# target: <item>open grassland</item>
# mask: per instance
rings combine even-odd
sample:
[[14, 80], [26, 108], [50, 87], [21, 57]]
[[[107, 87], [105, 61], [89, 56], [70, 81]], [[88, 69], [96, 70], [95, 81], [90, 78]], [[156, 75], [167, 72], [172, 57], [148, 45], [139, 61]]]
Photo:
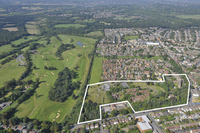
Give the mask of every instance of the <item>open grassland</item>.
[[4, 45], [0, 47], [0, 53], [7, 52], [11, 51], [13, 48], [12, 49], [11, 45]]
[[26, 28], [28, 33], [31, 34], [40, 34], [40, 31], [36, 25], [36, 22], [32, 21], [28, 22], [25, 24], [25, 26]]
[[[79, 75], [77, 79], [75, 79], [83, 82], [86, 80], [89, 67], [91, 60], [92, 59], [88, 58], [88, 53], [92, 51], [94, 47], [92, 44], [97, 40], [91, 40], [90, 38], [78, 37], [75, 36], [59, 35], [63, 37], [63, 41], [67, 43], [69, 43], [71, 39], [75, 40], [76, 41], [81, 41], [88, 44], [87, 47], [81, 47], [77, 46], [76, 48], [63, 52], [62, 56], [64, 60], [58, 60], [58, 57], [55, 56], [55, 51], [56, 53], [57, 49], [61, 44], [56, 38], [57, 37], [51, 37], [51, 41], [49, 45], [43, 44], [46, 46], [43, 48], [39, 48], [37, 53], [32, 55], [32, 60], [37, 69], [33, 70], [32, 74], [25, 79], [27, 80], [31, 79], [34, 80], [38, 77], [42, 82], [36, 90], [38, 97], [31, 96], [29, 100], [28, 100], [19, 105], [15, 114], [16, 116], [21, 117], [28, 116], [31, 118], [37, 118], [40, 120], [44, 120], [61, 122], [66, 115], [70, 112], [70, 110], [74, 105], [76, 101], [71, 98], [73, 97], [69, 97], [66, 101], [62, 103], [50, 101], [48, 98], [48, 93], [53, 86], [59, 72], [60, 71], [65, 67], [67, 67], [71, 69], [75, 69], [73, 68], [78, 65], [81, 68], [78, 68], [77, 72]], [[44, 69], [45, 64], [47, 66], [53, 66], [57, 68], [58, 70], [51, 71], [47, 70]], [[79, 91], [75, 89], [74, 94], [77, 95]], [[79, 57], [78, 58], [78, 54], [80, 54], [83, 56]], [[82, 40], [86, 40], [88, 41], [84, 41]]]
[[[86, 44], [90, 44], [91, 45], [94, 44], [97, 40], [92, 38], [82, 37], [75, 36], [63, 35], [58, 35], [62, 40], [64, 44], [69, 44], [72, 38], [73, 40], [72, 44], [74, 44], [78, 42], [79, 41], [81, 41], [81, 43]], [[85, 45], [85, 47], [88, 47], [89, 45]], [[76, 45], [76, 46], [80, 47], [77, 45]]]
[[5, 82], [14, 78], [17, 80], [22, 74], [25, 70], [25, 67], [23, 66], [15, 66], [19, 64], [19, 62], [14, 62], [14, 63], [6, 67], [2, 68], [0, 68], [0, 76], [1, 74], [0, 79], [0, 87], [2, 87], [4, 82]]
[[59, 24], [54, 26], [57, 28], [64, 28], [75, 27], [76, 28], [85, 27], [85, 25], [77, 24]]
[[127, 40], [138, 39], [138, 36], [125, 36], [126, 41]]
[[90, 100], [97, 103], [103, 103], [104, 104], [109, 103], [109, 100], [106, 94], [106, 91], [105, 91], [101, 89], [101, 85], [97, 85], [93, 86], [90, 86], [88, 90], [88, 94], [86, 98], [87, 103], [89, 100]]
[[22, 9], [35, 11], [35, 10], [39, 10], [44, 9], [38, 6], [33, 6], [35, 7], [22, 7]]
[[108, 23], [101, 21], [99, 22], [102, 23], [105, 25], [110, 25], [112, 23]]
[[200, 19], [200, 15], [178, 15], [177, 17], [179, 18], [188, 19]]
[[102, 36], [103, 35], [101, 31], [93, 31], [95, 32], [91, 32], [85, 35], [92, 36]]
[[82, 20], [75, 21], [78, 22], [91, 23], [95, 22], [95, 20], [93, 19], [86, 19], [84, 20], [80, 21]]
[[[161, 86], [151, 85], [147, 85], [146, 83], [138, 82], [136, 82], [132, 83], [136, 86], [140, 86], [142, 88], [146, 88], [144, 89], [148, 88], [151, 89], [155, 91], [156, 90], [159, 92], [163, 91], [164, 92], [165, 92], [163, 88]], [[162, 84], [162, 83], [161, 82], [161, 84]]]
[[101, 57], [95, 57], [93, 63], [91, 72], [90, 83], [89, 81], [90, 84], [94, 83], [98, 83], [100, 81], [102, 72], [102, 68], [103, 64], [102, 65], [103, 62], [101, 61], [106, 60], [105, 58]]
[[8, 27], [6, 28], [2, 28], [3, 30], [7, 30], [11, 32], [12, 31], [18, 31], [18, 28], [16, 27]]
[[0, 12], [2, 12], [7, 11], [5, 9], [1, 8], [0, 7]]
[[24, 37], [15, 41], [11, 42], [13, 44], [17, 45], [24, 42], [31, 40], [33, 40], [39, 37], [33, 36], [27, 36], [26, 38]]

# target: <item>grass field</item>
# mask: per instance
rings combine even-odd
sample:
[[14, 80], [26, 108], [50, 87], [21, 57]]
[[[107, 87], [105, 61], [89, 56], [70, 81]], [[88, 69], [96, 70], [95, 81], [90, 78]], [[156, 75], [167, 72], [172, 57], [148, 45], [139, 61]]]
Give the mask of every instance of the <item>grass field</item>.
[[40, 34], [40, 31], [36, 25], [36, 22], [32, 21], [28, 22], [25, 24], [25, 26], [26, 28], [28, 33], [31, 34]]
[[100, 86], [96, 85], [94, 86], [90, 86], [88, 90], [88, 94], [86, 98], [86, 102], [88, 102], [90, 100], [97, 103], [105, 103], [103, 104], [109, 103], [108, 96], [107, 98], [106, 91], [103, 91], [101, 88], [101, 84]]
[[59, 24], [54, 26], [57, 28], [64, 28], [75, 27], [76, 28], [85, 27], [85, 25], [77, 24]]
[[[71, 98], [73, 97], [69, 97], [65, 102], [61, 103], [50, 101], [48, 98], [48, 93], [51, 87], [53, 87], [59, 71], [60, 71], [65, 67], [72, 69], [77, 65], [80, 67], [77, 72], [78, 72], [79, 76], [76, 80], [83, 81], [85, 81], [87, 77], [88, 69], [89, 71], [89, 66], [91, 59], [87, 56], [90, 51], [95, 47], [92, 45], [96, 40], [88, 38], [72, 36], [63, 35], [59, 35], [63, 41], [69, 43], [72, 38], [75, 42], [80, 41], [84, 43], [88, 44], [87, 47], [78, 47], [78, 46], [74, 49], [63, 52], [62, 57], [63, 55], [63, 60], [58, 60], [58, 57], [55, 56], [55, 51], [56, 53], [57, 49], [61, 44], [55, 37], [51, 37], [51, 41], [49, 45], [43, 44], [47, 47], [43, 48], [39, 48], [37, 53], [33, 55], [32, 56], [33, 63], [36, 67], [38, 69], [34, 70], [33, 70], [32, 74], [28, 77], [25, 79], [27, 80], [31, 79], [34, 80], [38, 77], [42, 81], [44, 82], [40, 84], [40, 86], [36, 90], [38, 97], [39, 98], [34, 98], [34, 96], [30, 97], [30, 99], [24, 102], [18, 106], [17, 110], [18, 111], [14, 114], [19, 117], [29, 116], [31, 118], [37, 118], [40, 120], [44, 120], [61, 122], [65, 116], [69, 113], [71, 108], [72, 108], [76, 101]], [[51, 71], [55, 74], [52, 74], [50, 70], [45, 70], [44, 67], [45, 65], [49, 66], [53, 66], [57, 68], [59, 70]], [[79, 90], [75, 90], [73, 94], [77, 94]], [[81, 57], [76, 56], [79, 54], [83, 54], [82, 55]], [[58, 114], [56, 113], [59, 113], [60, 117], [56, 118]]]
[[22, 9], [30, 10], [35, 11], [35, 10], [39, 10], [44, 9], [38, 6], [33, 6], [35, 7], [22, 7]]
[[18, 31], [18, 28], [16, 27], [6, 27], [8, 28], [3, 28], [1, 29], [7, 30], [11, 32], [12, 31]]
[[13, 48], [12, 49], [11, 45], [4, 45], [0, 47], [0, 53], [11, 51]]
[[2, 12], [7, 11], [5, 9], [1, 8], [0, 7], [0, 12]]
[[127, 40], [138, 39], [138, 36], [125, 36], [126, 41]]
[[188, 19], [200, 19], [200, 15], [178, 15], [177, 17], [179, 18]]
[[79, 21], [79, 20], [75, 22], [79, 22], [92, 23], [96, 21], [93, 19], [84, 19], [86, 20]]
[[159, 91], [157, 92], [163, 91], [164, 93], [164, 89], [162, 87], [154, 85], [150, 86], [152, 85], [147, 85], [146, 83], [138, 82], [136, 82], [132, 83], [136, 86], [140, 86], [142, 88], [147, 88], [155, 90]]
[[95, 32], [91, 32], [85, 35], [92, 36], [102, 36], [103, 35], [101, 31], [93, 31]]
[[39, 37], [33, 36], [27, 36], [27, 39], [24, 38], [24, 37], [15, 41], [11, 42], [13, 44], [17, 45], [23, 42], [30, 41], [28, 40], [33, 40]]
[[104, 57], [95, 57], [93, 63], [91, 72], [90, 83], [89, 81], [90, 84], [99, 82], [101, 78], [102, 68], [103, 64], [102, 61], [107, 59], [103, 58]]
[[102, 23], [106, 25], [110, 25], [112, 23], [108, 23], [101, 21], [99, 22]]
[[0, 76], [1, 74], [0, 79], [0, 87], [2, 87], [4, 82], [5, 82], [14, 78], [17, 80], [18, 80], [18, 79], [22, 74], [25, 70], [25, 67], [21, 66], [15, 66], [20, 63], [19, 62], [14, 62], [14, 63], [4, 68], [0, 68]]

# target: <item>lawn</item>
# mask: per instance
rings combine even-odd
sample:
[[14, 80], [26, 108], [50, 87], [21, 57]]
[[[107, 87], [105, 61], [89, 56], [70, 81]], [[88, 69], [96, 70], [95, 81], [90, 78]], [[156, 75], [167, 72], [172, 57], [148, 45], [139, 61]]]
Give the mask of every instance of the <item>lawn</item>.
[[[63, 60], [58, 60], [58, 57], [55, 56], [55, 51], [56, 53], [57, 49], [61, 44], [55, 37], [51, 37], [51, 41], [49, 45], [43, 44], [47, 47], [43, 48], [39, 48], [37, 53], [32, 55], [32, 60], [37, 69], [33, 70], [32, 74], [28, 77], [25, 79], [27, 80], [31, 79], [34, 80], [38, 77], [42, 81], [43, 81], [40, 85], [36, 90], [38, 96], [39, 97], [34, 100], [34, 96], [30, 97], [30, 99], [29, 99], [18, 106], [17, 110], [18, 111], [14, 114], [19, 117], [29, 116], [31, 118], [37, 118], [40, 120], [45, 120], [52, 121], [61, 122], [66, 115], [70, 112], [70, 110], [74, 105], [76, 101], [71, 98], [73, 97], [69, 97], [66, 101], [62, 103], [50, 101], [48, 98], [48, 93], [50, 89], [54, 86], [54, 83], [57, 78], [58, 73], [65, 67], [70, 67], [68, 68], [73, 69], [77, 64], [80, 68], [76, 71], [79, 75], [79, 77], [75, 80], [77, 81], [78, 80], [83, 82], [86, 80], [91, 60], [92, 59], [88, 58], [88, 53], [95, 47], [92, 45], [96, 40], [88, 38], [72, 36], [62, 35], [58, 35], [63, 37], [63, 41], [67, 42], [71, 40], [72, 38], [76, 41], [83, 41], [83, 43], [91, 44], [86, 47], [81, 47], [77, 46], [77, 48], [63, 52], [62, 57], [63, 55]], [[53, 66], [57, 68], [58, 70], [51, 71], [47, 70], [44, 69], [45, 64], [47, 66]], [[78, 90], [74, 90], [74, 94], [78, 94]], [[78, 57], [78, 53], [79, 54], [83, 55], [80, 57]], [[58, 112], [60, 116], [57, 119]], [[53, 72], [54, 74], [50, 73]], [[36, 104], [36, 109], [35, 107]]]
[[75, 24], [59, 24], [54, 26], [57, 28], [64, 28], [75, 27], [76, 28], [85, 27], [87, 25]]
[[107, 59], [103, 58], [104, 57], [95, 57], [93, 63], [91, 72], [90, 83], [89, 81], [90, 84], [97, 83], [100, 81], [102, 72], [102, 68], [103, 64], [102, 61]]
[[19, 62], [14, 62], [13, 64], [6, 66], [8, 67], [0, 68], [0, 76], [1, 74], [0, 79], [0, 87], [2, 87], [4, 82], [5, 82], [14, 78], [17, 80], [18, 80], [18, 79], [22, 74], [25, 70], [25, 67], [23, 66], [15, 66], [19, 64]]
[[200, 15], [179, 15], [175, 17], [186, 19], [200, 19]]
[[126, 41], [127, 40], [138, 39], [138, 36], [125, 36]]
[[85, 35], [92, 36], [102, 36], [103, 35], [101, 31], [93, 31], [95, 32], [91, 32]]

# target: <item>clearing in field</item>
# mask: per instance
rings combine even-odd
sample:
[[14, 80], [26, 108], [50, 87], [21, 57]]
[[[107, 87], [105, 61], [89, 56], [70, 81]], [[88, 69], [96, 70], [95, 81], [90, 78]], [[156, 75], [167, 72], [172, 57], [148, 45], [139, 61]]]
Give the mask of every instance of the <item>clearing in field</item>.
[[87, 25], [75, 24], [59, 24], [54, 26], [57, 28], [64, 28], [75, 27], [76, 28], [85, 27]]
[[[46, 43], [41, 43], [46, 46], [38, 49], [36, 54], [32, 54], [31, 57], [32, 60], [37, 69], [34, 69], [31, 75], [26, 78], [26, 80], [31, 80], [29, 79], [35, 80], [38, 76], [40, 79], [40, 81], [45, 81], [40, 84], [39, 88], [36, 89], [37, 97], [33, 96], [29, 99], [18, 106], [17, 111], [15, 115], [21, 118], [27, 116], [30, 118], [36, 118], [43, 121], [46, 120], [51, 121], [62, 122], [66, 115], [70, 114], [70, 110], [74, 105], [76, 101], [72, 97], [72, 96], [68, 98], [65, 102], [61, 103], [52, 101], [50, 101], [48, 97], [48, 93], [53, 86], [58, 76], [58, 73], [66, 67], [70, 69], [74, 69], [74, 67], [78, 66], [77, 70], [76, 70], [79, 75], [77, 79], [74, 80], [78, 81], [85, 82], [87, 78], [89, 70], [89, 65], [92, 59], [88, 57], [88, 53], [92, 51], [94, 47], [93, 43], [97, 40], [94, 39], [82, 37], [63, 35], [59, 35], [64, 42], [69, 43], [72, 38], [75, 42], [80, 41], [87, 44], [87, 48], [81, 47], [77, 47], [73, 49], [66, 51], [62, 53], [63, 60], [57, 60], [60, 59], [54, 55], [57, 49], [62, 43], [54, 37], [50, 37], [51, 41], [47, 46]], [[51, 71], [43, 69], [45, 65], [48, 66], [55, 66], [58, 70]], [[78, 96], [79, 90], [74, 90], [74, 94]], [[82, 55], [81, 57], [78, 57], [78, 53]]]
[[[175, 107], [180, 106], [184, 106], [188, 104], [189, 95], [190, 89], [190, 82], [186, 74], [163, 74], [163, 81], [149, 80], [127, 80], [109, 81], [92, 84], [87, 85], [79, 117], [78, 124], [94, 121], [101, 120], [103, 115], [103, 118], [109, 117], [113, 117], [112, 112], [117, 109], [118, 111], [118, 107], [119, 102], [123, 102], [127, 100], [132, 110], [136, 113], [145, 112], [153, 110], [157, 110]], [[103, 113], [102, 110], [103, 105], [107, 105], [106, 106]], [[91, 107], [91, 105], [96, 106], [89, 109], [88, 107]], [[88, 110], [92, 114], [87, 114]], [[130, 109], [128, 107], [127, 111], [128, 113]], [[101, 111], [97, 110], [98, 106]], [[158, 104], [152, 104], [156, 102]], [[99, 117], [98, 112], [100, 115], [100, 120]]]
[[179, 18], [188, 19], [200, 19], [200, 15], [178, 15], [177, 17]]
[[11, 32], [12, 31], [18, 31], [18, 28], [16, 27], [9, 27], [7, 28], [2, 28], [3, 30], [7, 30]]

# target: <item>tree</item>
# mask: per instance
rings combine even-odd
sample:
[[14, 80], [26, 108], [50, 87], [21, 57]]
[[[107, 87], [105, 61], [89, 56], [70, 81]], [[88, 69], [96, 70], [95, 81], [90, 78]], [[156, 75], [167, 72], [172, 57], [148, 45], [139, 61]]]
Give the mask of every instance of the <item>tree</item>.
[[31, 130], [33, 127], [34, 126], [32, 122], [29, 122], [27, 126], [28, 130]]

